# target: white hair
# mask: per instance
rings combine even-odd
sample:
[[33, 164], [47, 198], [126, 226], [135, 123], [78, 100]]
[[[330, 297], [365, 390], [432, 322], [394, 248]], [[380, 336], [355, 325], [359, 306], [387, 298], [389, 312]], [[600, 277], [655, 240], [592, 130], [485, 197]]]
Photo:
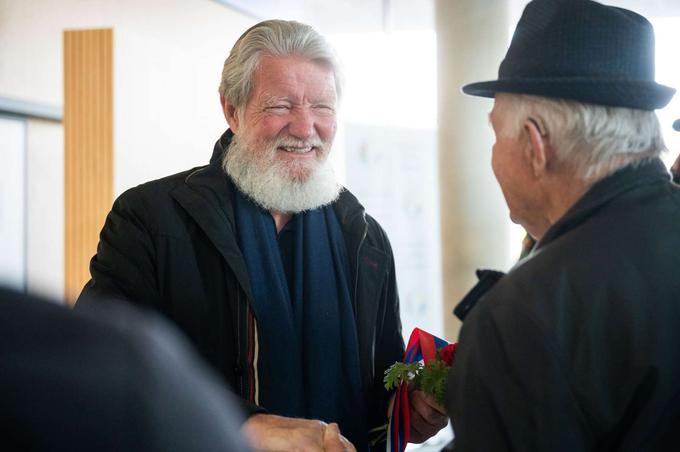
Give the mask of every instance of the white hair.
[[524, 131], [523, 124], [530, 118], [537, 122], [541, 131], [555, 150], [557, 160], [571, 166], [583, 180], [590, 180], [599, 178], [633, 162], [639, 162], [657, 157], [666, 149], [657, 117], [654, 111], [587, 104], [571, 100], [557, 99], [526, 95], [503, 94], [510, 102], [506, 111], [511, 112], [503, 123], [502, 133], [507, 136], [518, 139]]
[[[327, 157], [330, 144], [322, 142], [318, 137], [305, 142], [291, 137], [276, 138], [266, 143], [257, 143], [258, 149], [252, 149], [236, 134], [224, 155], [222, 165], [224, 170], [239, 189], [256, 203], [266, 210], [293, 214], [317, 208], [331, 203], [337, 199], [342, 187], [337, 181], [330, 161]], [[277, 160], [278, 147], [316, 147], [323, 150], [324, 157], [307, 161], [283, 161]]]
[[231, 106], [238, 110], [242, 109], [249, 100], [253, 87], [253, 77], [263, 56], [283, 57], [290, 56], [302, 56], [333, 71], [337, 97], [341, 96], [341, 78], [340, 67], [336, 54], [323, 36], [310, 26], [295, 21], [275, 20], [268, 20], [259, 23], [250, 28], [238, 39], [224, 63], [219, 92]]

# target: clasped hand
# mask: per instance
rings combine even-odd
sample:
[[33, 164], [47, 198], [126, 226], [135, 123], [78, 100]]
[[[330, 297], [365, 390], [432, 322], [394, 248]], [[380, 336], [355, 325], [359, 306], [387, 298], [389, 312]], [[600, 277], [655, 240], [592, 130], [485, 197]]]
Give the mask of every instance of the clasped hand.
[[356, 452], [354, 447], [341, 433], [336, 423], [327, 424], [322, 421], [292, 418], [265, 414], [257, 414], [250, 417], [244, 424], [242, 428], [242, 433], [251, 448], [256, 451], [289, 451], [320, 452], [324, 451], [333, 452]]
[[411, 426], [409, 438], [409, 442], [416, 443], [421, 443], [433, 436], [448, 424], [448, 418], [443, 407], [437, 403], [431, 395], [419, 390], [411, 390], [409, 393], [410, 415]]

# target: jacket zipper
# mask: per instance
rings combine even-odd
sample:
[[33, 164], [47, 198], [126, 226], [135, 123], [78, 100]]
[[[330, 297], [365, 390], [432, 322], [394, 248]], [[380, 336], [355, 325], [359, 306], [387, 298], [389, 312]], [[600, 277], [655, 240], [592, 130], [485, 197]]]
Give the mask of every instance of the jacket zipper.
[[358, 289], [359, 269], [360, 259], [360, 251], [365, 241], [367, 235], [368, 229], [367, 223], [364, 223], [363, 227], [362, 236], [357, 247], [356, 258], [355, 275], [354, 288], [353, 299], [353, 303], [355, 318], [358, 316], [358, 303], [357, 299]]
[[[237, 311], [236, 320], [237, 335], [236, 333], [237, 341], [236, 354], [235, 367], [241, 366], [242, 336], [241, 326], [242, 326], [241, 310], [240, 289], [237, 289], [236, 296], [236, 307]], [[243, 376], [243, 371], [240, 375], [236, 375], [238, 379], [239, 385], [239, 391], [242, 397], [247, 400], [247, 396], [245, 388]]]

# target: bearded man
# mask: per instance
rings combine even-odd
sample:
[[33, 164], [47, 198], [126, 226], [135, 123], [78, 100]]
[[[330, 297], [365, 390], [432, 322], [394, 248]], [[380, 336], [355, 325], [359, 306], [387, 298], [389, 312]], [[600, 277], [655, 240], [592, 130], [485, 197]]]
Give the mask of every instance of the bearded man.
[[[388, 238], [375, 220], [367, 215], [354, 196], [337, 183], [328, 158], [335, 133], [340, 81], [335, 56], [323, 37], [306, 24], [275, 20], [258, 23], [238, 39], [224, 65], [219, 97], [230, 129], [218, 140], [209, 165], [141, 185], [124, 193], [115, 203], [102, 231], [98, 250], [91, 263], [92, 278], [82, 293], [78, 304], [102, 294], [154, 308], [173, 320], [239, 395], [248, 418], [242, 430], [257, 450], [351, 450], [347, 437], [359, 450], [369, 450], [368, 431], [385, 424], [390, 397], [381, 384], [385, 369], [404, 355], [393, 257]], [[447, 424], [443, 409], [417, 391], [411, 396], [414, 440], [424, 440]]]

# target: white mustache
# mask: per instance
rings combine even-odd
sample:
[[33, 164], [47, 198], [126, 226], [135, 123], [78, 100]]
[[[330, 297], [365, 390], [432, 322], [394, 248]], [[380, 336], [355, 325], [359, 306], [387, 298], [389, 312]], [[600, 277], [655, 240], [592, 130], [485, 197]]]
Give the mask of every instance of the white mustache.
[[275, 148], [285, 148], [288, 152], [303, 153], [308, 152], [314, 148], [325, 148], [326, 143], [317, 137], [306, 140], [301, 140], [288, 137], [277, 138], [273, 144]]

